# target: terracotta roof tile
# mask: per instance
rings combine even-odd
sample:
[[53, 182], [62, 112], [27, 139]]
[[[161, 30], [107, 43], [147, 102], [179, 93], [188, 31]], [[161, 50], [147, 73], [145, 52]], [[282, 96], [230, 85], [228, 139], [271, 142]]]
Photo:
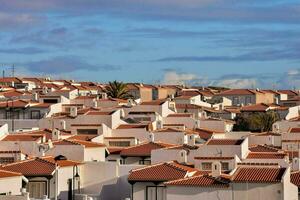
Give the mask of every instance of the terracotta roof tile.
[[9, 177], [22, 176], [22, 175], [23, 174], [14, 172], [3, 170], [0, 169], [0, 178], [5, 178]]
[[288, 155], [286, 153], [268, 152], [250, 152], [247, 157], [247, 159], [283, 159], [287, 157]]
[[123, 124], [119, 125], [116, 129], [137, 129], [135, 128], [141, 129], [142, 127], [142, 129], [146, 128], [147, 129], [149, 125], [147, 124]]
[[291, 182], [298, 187], [300, 187], [300, 171], [296, 171], [298, 172], [292, 172], [291, 175]]
[[170, 114], [166, 117], [191, 117], [194, 115], [191, 113], [173, 113], [175, 114]]
[[246, 182], [263, 183], [267, 183], [280, 182], [285, 172], [286, 168], [273, 168], [269, 167], [265, 168], [261, 167], [238, 167], [238, 168], [233, 175], [233, 176], [232, 180], [235, 182]]
[[156, 181], [161, 182], [168, 181], [185, 178], [185, 176], [186, 178], [188, 173], [195, 173], [197, 170], [194, 168], [188, 167], [184, 165], [180, 164], [175, 161], [170, 161], [172, 162], [161, 163], [137, 169], [131, 170], [130, 175], [129, 173], [128, 180], [131, 181]]
[[244, 140], [242, 139], [211, 139], [205, 144], [208, 145], [240, 145], [242, 144]]
[[278, 152], [279, 150], [275, 148], [265, 145], [258, 145], [250, 147], [249, 146], [249, 150], [252, 152]]
[[61, 140], [59, 141], [53, 142], [53, 145], [81, 145], [85, 147], [86, 148], [104, 147], [107, 147], [104, 144], [100, 143], [93, 142], [81, 140], [71, 139], [63, 139], [65, 140]]
[[157, 149], [158, 149], [175, 146], [176, 145], [164, 143], [158, 142], [148, 142], [142, 144], [130, 147], [128, 147], [122, 150], [120, 154], [122, 156], [131, 156], [135, 157], [142, 156], [151, 156], [151, 151]]
[[42, 134], [11, 134], [6, 136], [0, 141], [38, 141], [43, 139], [44, 135]]
[[230, 181], [229, 179], [221, 178], [216, 178], [209, 175], [199, 175], [201, 176], [196, 176], [182, 179], [171, 181], [164, 183], [167, 185], [183, 186], [198, 187], [229, 187], [229, 183]]

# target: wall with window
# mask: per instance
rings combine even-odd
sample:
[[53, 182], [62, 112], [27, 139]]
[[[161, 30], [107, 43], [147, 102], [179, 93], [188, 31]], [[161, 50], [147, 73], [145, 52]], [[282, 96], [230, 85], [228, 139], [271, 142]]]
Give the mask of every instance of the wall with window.
[[22, 187], [22, 176], [14, 176], [16, 177], [12, 177], [0, 178], [0, 194], [5, 194], [10, 195], [8, 194], [15, 195], [20, 195], [21, 192], [20, 191]]

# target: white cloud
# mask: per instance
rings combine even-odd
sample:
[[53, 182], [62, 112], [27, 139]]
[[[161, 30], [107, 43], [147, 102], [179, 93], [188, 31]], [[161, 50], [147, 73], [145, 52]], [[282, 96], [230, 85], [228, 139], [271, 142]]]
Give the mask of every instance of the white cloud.
[[246, 79], [228, 79], [220, 80], [215, 83], [215, 85], [225, 87], [236, 89], [239, 88], [254, 88], [259, 86], [259, 84], [257, 80], [255, 79], [250, 79], [244, 78]]
[[197, 80], [197, 75], [189, 73], [185, 73], [179, 74], [177, 72], [173, 71], [169, 71], [164, 74], [164, 78], [163, 83], [166, 84], [173, 84], [171, 85], [180, 84], [185, 84], [187, 82], [194, 81], [192, 80]]

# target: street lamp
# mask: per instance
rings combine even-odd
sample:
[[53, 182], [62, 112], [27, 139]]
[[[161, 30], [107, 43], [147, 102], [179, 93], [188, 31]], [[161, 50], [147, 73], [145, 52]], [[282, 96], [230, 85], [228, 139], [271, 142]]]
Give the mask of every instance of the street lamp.
[[77, 188], [78, 187], [77, 189], [79, 194], [80, 192], [80, 176], [78, 172], [79, 172], [78, 166], [76, 165], [74, 165], [73, 168], [73, 200], [75, 200], [75, 180], [77, 184]]
[[55, 200], [57, 200], [58, 192], [58, 161], [67, 160], [67, 159], [66, 157], [62, 155], [59, 155], [54, 158], [55, 164]]

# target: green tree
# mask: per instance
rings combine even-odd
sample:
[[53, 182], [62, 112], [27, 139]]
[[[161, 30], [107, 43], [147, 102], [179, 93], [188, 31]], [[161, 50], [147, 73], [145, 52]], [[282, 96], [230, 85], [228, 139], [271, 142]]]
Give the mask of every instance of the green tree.
[[106, 86], [105, 92], [107, 93], [108, 97], [122, 99], [127, 99], [132, 98], [132, 95], [130, 95], [126, 87], [126, 84], [122, 83], [124, 82], [119, 82], [115, 80], [116, 81], [110, 82], [109, 83], [107, 87]]
[[263, 132], [267, 132], [272, 130], [272, 126], [275, 122], [279, 120], [279, 117], [277, 113], [273, 111], [267, 111], [269, 112], [262, 113], [244, 114], [237, 116], [235, 120], [237, 122], [236, 123], [234, 127], [234, 131], [248, 131]]

